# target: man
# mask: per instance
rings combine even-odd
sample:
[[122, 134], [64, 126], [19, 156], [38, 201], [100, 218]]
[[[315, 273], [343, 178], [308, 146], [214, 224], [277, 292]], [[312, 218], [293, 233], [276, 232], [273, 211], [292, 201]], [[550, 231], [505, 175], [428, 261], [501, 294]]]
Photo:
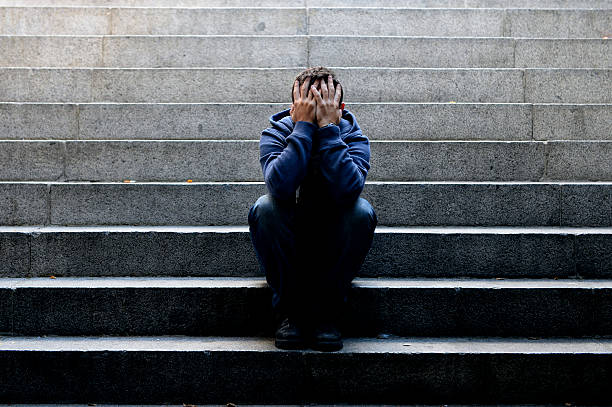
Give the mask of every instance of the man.
[[370, 151], [368, 138], [363, 135], [353, 114], [344, 108], [342, 87], [332, 71], [323, 67], [312, 67], [300, 73], [294, 81], [291, 108], [270, 116], [271, 126], [263, 131], [260, 141], [260, 160], [266, 185], [269, 193], [259, 198], [249, 211], [250, 233], [257, 257], [272, 291], [272, 302], [277, 324], [275, 346], [284, 349], [303, 349], [309, 346], [318, 350], [339, 350], [343, 347], [339, 324], [351, 284], [365, 258], [370, 247], [377, 222], [376, 214], [368, 201], [360, 197], [369, 168]]

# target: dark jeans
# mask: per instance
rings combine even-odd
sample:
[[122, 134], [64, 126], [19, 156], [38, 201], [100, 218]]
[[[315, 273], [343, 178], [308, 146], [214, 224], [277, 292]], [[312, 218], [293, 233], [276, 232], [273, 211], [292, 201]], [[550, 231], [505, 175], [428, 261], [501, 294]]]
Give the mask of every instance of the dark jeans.
[[272, 290], [272, 306], [278, 319], [288, 315], [308, 322], [315, 318], [319, 321], [339, 319], [347, 302], [352, 279], [356, 276], [370, 248], [377, 221], [376, 214], [368, 201], [360, 197], [354, 204], [342, 208], [324, 209], [298, 204], [278, 201], [268, 194], [260, 197], [250, 209], [249, 220], [251, 238], [261, 267]]

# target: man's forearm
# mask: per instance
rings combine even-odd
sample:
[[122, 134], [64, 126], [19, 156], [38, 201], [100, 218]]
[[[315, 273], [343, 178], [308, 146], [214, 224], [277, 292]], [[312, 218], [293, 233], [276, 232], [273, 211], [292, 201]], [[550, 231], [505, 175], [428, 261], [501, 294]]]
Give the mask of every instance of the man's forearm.
[[312, 138], [317, 127], [312, 123], [304, 121], [298, 121], [295, 125], [293, 131], [286, 139], [287, 145], [283, 147], [273, 138], [267, 139], [263, 138], [260, 144], [261, 156], [261, 160], [265, 183], [270, 193], [277, 198], [285, 200], [294, 199], [296, 190], [306, 175], [309, 160], [311, 155], [312, 147]]
[[356, 199], [362, 191], [369, 168], [370, 149], [368, 139], [360, 134], [352, 136], [350, 146], [341, 139], [339, 126], [331, 125], [318, 130], [319, 144], [321, 159], [321, 171], [328, 184], [329, 190], [339, 204]]

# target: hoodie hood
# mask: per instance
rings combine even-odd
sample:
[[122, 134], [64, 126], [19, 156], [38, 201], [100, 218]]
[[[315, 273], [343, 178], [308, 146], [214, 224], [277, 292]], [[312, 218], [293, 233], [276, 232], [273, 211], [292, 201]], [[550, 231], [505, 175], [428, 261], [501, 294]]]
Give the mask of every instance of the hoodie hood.
[[[293, 130], [294, 124], [290, 115], [290, 108], [271, 115], [269, 121], [272, 128], [278, 131], [286, 137], [290, 135]], [[361, 130], [354, 115], [348, 109], [343, 109], [342, 116], [339, 123], [341, 138], [343, 138], [348, 135]]]

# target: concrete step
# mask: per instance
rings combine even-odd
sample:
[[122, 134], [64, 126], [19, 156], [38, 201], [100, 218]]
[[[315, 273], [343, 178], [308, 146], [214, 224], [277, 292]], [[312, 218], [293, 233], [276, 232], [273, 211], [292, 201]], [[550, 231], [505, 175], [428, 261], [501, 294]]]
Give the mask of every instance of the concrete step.
[[[0, 66], [11, 67], [260, 67], [286, 67], [326, 65], [348, 67], [364, 67], [483, 68], [545, 67], [558, 68], [612, 68], [612, 41], [601, 39], [522, 39], [500, 38], [432, 38], [410, 37], [318, 36], [269, 36], [262, 35], [240, 36], [6, 36], [0, 36]], [[278, 53], [283, 48], [286, 52]]]
[[[118, 103], [69, 104], [53, 103], [0, 103], [0, 139], [156, 139], [235, 139], [250, 140], [259, 139], [262, 130], [269, 126], [268, 119], [272, 114], [289, 108], [289, 104], [282, 103], [130, 104]], [[346, 108], [354, 113], [363, 132], [372, 140], [605, 140], [612, 140], [609, 124], [612, 120], [612, 105], [514, 104], [425, 103], [347, 103]]]
[[[0, 404], [0, 407], [11, 407], [9, 406], [18, 407], [53, 407], [53, 404], [49, 405], [31, 404]], [[117, 406], [126, 407], [140, 407], [139, 405], [119, 404], [110, 405], [108, 404], [97, 404], [98, 406], [119, 407]], [[448, 404], [445, 406], [452, 407], [469, 407], [469, 405]], [[324, 405], [313, 403], [309, 403], [308, 406], [315, 407], [328, 407]], [[76, 407], [87, 407], [89, 404], [74, 404], [74, 403], [69, 406]], [[182, 407], [182, 405], [175, 405], [166, 404], [162, 405], [158, 405], [158, 407], [166, 406], [171, 407]], [[362, 405], [343, 404], [344, 406], [349, 407], [357, 407]], [[290, 407], [305, 407], [305, 405], [284, 405]], [[201, 407], [217, 407], [217, 405], [207, 405], [205, 404]], [[418, 405], [403, 405], [409, 407], [418, 407]], [[535, 407], [545, 407], [545, 405], [532, 405]], [[379, 405], [374, 405], [370, 404], [367, 406], [374, 407], [379, 407]], [[494, 407], [486, 405], [482, 407]], [[563, 405], [559, 405], [555, 407], [563, 407]], [[150, 405], [149, 407], [157, 406], [155, 405]], [[244, 404], [245, 406], [249, 406], [249, 404]], [[549, 407], [552, 405], [546, 405]]]
[[[114, 277], [199, 276], [246, 277], [263, 276], [254, 253], [247, 226], [208, 227], [204, 226], [96, 226], [74, 227], [50, 226], [10, 227], [0, 227], [0, 253], [4, 261], [0, 263], [0, 277]], [[553, 278], [612, 278], [612, 228], [506, 227], [394, 227], [378, 226], [375, 232], [373, 245], [357, 277], [400, 277]]]
[[[5, 22], [0, 28], [0, 34], [17, 35], [84, 35], [107, 34], [152, 35], [177, 34], [237, 34], [294, 35], [298, 34], [325, 35], [374, 35], [480, 37], [584, 38], [600, 38], [611, 35], [612, 9], [495, 9], [391, 8], [387, 7], [293, 8], [160, 8], [125, 7], [114, 8], [102, 7], [1, 7], [0, 20]], [[338, 24], [328, 24], [333, 20]]]
[[419, 36], [520, 37], [543, 38], [601, 38], [610, 34], [612, 18], [612, 12], [608, 10], [548, 10], [526, 9], [426, 9], [386, 8], [309, 8], [308, 13], [308, 34], [325, 35], [339, 34], [337, 26], [329, 23], [330, 19], [342, 26], [341, 33], [347, 35], [396, 35]]
[[[249, 209], [258, 197], [266, 193], [265, 184], [257, 182], [232, 183], [129, 183], [0, 182], [0, 225], [233, 225], [246, 224]], [[378, 216], [379, 225], [396, 226], [583, 226], [606, 227], [612, 226], [612, 183], [506, 182], [367, 182], [362, 196], [371, 202]]]
[[[263, 277], [224, 278], [220, 277], [146, 278], [130, 277], [64, 278], [0, 278], [0, 332], [12, 335], [182, 335], [213, 336], [249, 336], [274, 335], [274, 322], [271, 307], [271, 291]], [[528, 279], [506, 280], [476, 279], [375, 279], [355, 278], [350, 292], [348, 306], [343, 310], [342, 329], [347, 336], [375, 336], [382, 333], [404, 336], [579, 336], [612, 335], [612, 280], [571, 280]], [[303, 305], [311, 313], [315, 312], [312, 303]]]
[[139, 8], [75, 7], [1, 7], [0, 12], [0, 21], [6, 22], [0, 27], [0, 34], [17, 35], [86, 35], [109, 34], [240, 34], [246, 35], [257, 34], [290, 35], [307, 34], [306, 8]]
[[[87, 68], [0, 68], [0, 101], [7, 102], [196, 102], [289, 102], [291, 95], [291, 84], [302, 68], [282, 68], [274, 69], [252, 68], [163, 68], [159, 69]], [[612, 69], [435, 69], [413, 68], [335, 68], [345, 89], [348, 102], [466, 102], [593, 103], [612, 103]]]
[[[259, 140], [223, 141], [219, 140], [179, 141], [170, 140], [160, 141], [20, 141], [0, 141], [0, 161], [7, 163], [0, 170], [0, 181], [121, 181], [125, 180], [150, 181], [184, 181], [188, 179], [198, 182], [263, 181], [259, 155]], [[612, 141], [552, 141], [548, 142], [528, 141], [372, 141], [369, 180], [380, 181], [612, 181]]]
[[612, 344], [610, 339], [573, 339], [557, 338], [533, 340], [522, 338], [435, 338], [346, 339], [342, 351], [329, 353], [313, 351], [282, 351], [275, 348], [272, 338], [200, 337], [89, 337], [7, 337], [0, 339], [2, 364], [11, 368], [1, 369], [0, 392], [3, 402], [160, 403], [241, 403], [364, 403], [434, 403], [438, 405], [454, 402], [467, 403], [565, 403], [569, 401], [607, 404], [611, 401], [608, 386], [611, 380]]
[[608, 0], [470, 0], [307, 0], [171, 0], [0, 0], [0, 6], [82, 6], [131, 7], [265, 7], [396, 7], [423, 8], [544, 8], [548, 9], [563, 8], [572, 9], [581, 8], [612, 9], [612, 2]]

